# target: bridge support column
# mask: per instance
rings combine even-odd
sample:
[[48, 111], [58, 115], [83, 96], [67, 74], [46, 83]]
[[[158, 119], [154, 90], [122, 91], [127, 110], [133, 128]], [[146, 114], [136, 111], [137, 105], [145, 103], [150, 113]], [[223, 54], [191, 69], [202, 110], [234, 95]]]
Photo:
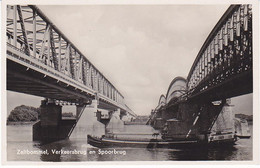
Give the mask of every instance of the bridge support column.
[[76, 108], [76, 118], [78, 121], [85, 108], [85, 105], [77, 105]]
[[116, 111], [117, 114], [118, 112], [120, 119], [121, 121], [125, 115], [126, 117], [127, 113], [128, 112], [121, 110], [119, 107]]
[[87, 140], [87, 135], [89, 134], [97, 136], [101, 136], [105, 134], [105, 126], [97, 120], [96, 113], [98, 110], [97, 105], [98, 107], [98, 103], [97, 100], [92, 100], [92, 102], [91, 104], [86, 106], [85, 109], [80, 105], [76, 107], [77, 121], [76, 127], [74, 129], [70, 137], [70, 139], [83, 140]]
[[62, 106], [56, 105], [54, 101], [50, 100], [43, 100], [41, 103], [40, 110], [41, 116], [40, 121], [33, 125], [33, 140], [48, 141], [53, 141], [61, 139], [62, 136], [60, 135], [59, 130], [59, 126], [61, 122], [61, 118]]
[[43, 100], [40, 107], [41, 116], [40, 121], [34, 124], [33, 127], [33, 140], [38, 140], [44, 142], [51, 142], [63, 139], [68, 138], [69, 135], [72, 129], [75, 124], [76, 120], [62, 120], [62, 106], [58, 105], [56, 105], [54, 101], [49, 99], [47, 100]]
[[96, 100], [92, 100], [92, 102], [91, 107], [92, 107], [94, 112], [97, 112], [98, 108], [98, 101]]
[[41, 126], [57, 126], [61, 120], [62, 106], [58, 105], [57, 105], [51, 100], [47, 102], [43, 102], [40, 107], [41, 113]]
[[109, 132], [120, 132], [124, 130], [124, 123], [121, 119], [121, 111], [119, 107], [118, 109], [116, 109], [114, 113], [113, 113], [109, 122], [106, 126], [106, 131]]
[[167, 138], [182, 138], [182, 139], [186, 138], [197, 139], [202, 141], [206, 141], [209, 139], [207, 138], [210, 133], [210, 131], [218, 116], [222, 110], [224, 105], [227, 103], [223, 99], [221, 103], [215, 103], [215, 104], [210, 101], [208, 102], [187, 102], [179, 104], [175, 112], [174, 109], [172, 110], [167, 111], [176, 113], [176, 117], [173, 118], [176, 120], [168, 121], [167, 122]]
[[120, 117], [121, 120], [121, 111], [119, 107], [117, 110], [116, 108], [114, 115], [116, 115]]
[[100, 136], [105, 135], [105, 125], [99, 121], [98, 120], [97, 115], [96, 115], [98, 111], [98, 102], [97, 100], [93, 100], [91, 106], [93, 107], [92, 111], [92, 115], [94, 111], [93, 123], [91, 131], [92, 131], [91, 134], [93, 135]]

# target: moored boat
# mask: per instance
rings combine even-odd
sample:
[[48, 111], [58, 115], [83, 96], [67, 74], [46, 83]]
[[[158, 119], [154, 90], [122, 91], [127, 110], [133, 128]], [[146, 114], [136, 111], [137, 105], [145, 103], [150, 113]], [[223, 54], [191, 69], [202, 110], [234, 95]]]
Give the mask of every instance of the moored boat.
[[103, 137], [97, 137], [89, 135], [88, 136], [88, 144], [92, 145], [93, 146], [101, 148], [112, 147], [124, 147], [145, 148], [186, 148], [203, 147], [219, 145], [224, 145], [228, 144], [228, 145], [232, 144], [236, 141], [236, 137], [229, 138], [231, 137], [226, 138], [226, 136], [220, 135], [214, 137], [209, 139], [206, 141], [202, 141], [194, 139], [186, 140], [185, 139], [181, 140], [165, 140], [160, 138], [144, 139], [130, 139], [118, 138], [102, 136]]
[[158, 148], [173, 147], [177, 147], [192, 146], [196, 145], [198, 141], [193, 140], [185, 141], [166, 141], [162, 139], [155, 139], [157, 138], [151, 139], [123, 139], [104, 137], [106, 136], [100, 137], [96, 137], [89, 135], [88, 136], [88, 143], [93, 146], [101, 148], [108, 147], [126, 147], [145, 148]]

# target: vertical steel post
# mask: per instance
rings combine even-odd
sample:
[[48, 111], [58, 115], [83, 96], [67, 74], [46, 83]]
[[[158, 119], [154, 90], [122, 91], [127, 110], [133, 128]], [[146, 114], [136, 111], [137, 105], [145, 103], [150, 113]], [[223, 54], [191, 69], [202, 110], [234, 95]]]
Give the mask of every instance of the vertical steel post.
[[59, 34], [59, 44], [58, 48], [59, 46], [58, 51], [59, 49], [58, 54], [58, 71], [61, 72], [61, 37]]
[[96, 79], [97, 83], [96, 81], [97, 88], [97, 92], [100, 92], [99, 87], [99, 74], [100, 73], [96, 72]]
[[97, 72], [95, 68], [94, 71], [94, 81], [95, 89], [94, 90], [98, 92], [98, 88], [96, 87], [98, 87], [97, 82]]
[[244, 25], [244, 31], [247, 31], [248, 29], [248, 8], [246, 4], [244, 7], [244, 22], [243, 27]]
[[240, 7], [237, 12], [236, 21], [236, 35], [239, 36], [240, 36]]
[[79, 70], [78, 69], [79, 72], [78, 77], [81, 83], [82, 81], [83, 83], [83, 58], [80, 54]]
[[10, 5], [7, 5], [7, 19], [9, 17], [11, 8], [10, 9]]
[[209, 75], [211, 67], [210, 60], [211, 59], [210, 54], [210, 49], [208, 45], [207, 52], [207, 75]]
[[232, 41], [233, 43], [234, 39], [234, 34], [233, 23], [234, 21], [233, 16], [232, 14], [230, 21], [229, 27], [230, 31], [230, 41]]
[[33, 12], [33, 57], [36, 57], [36, 13], [34, 9]]
[[205, 51], [202, 56], [202, 81], [205, 77]]
[[223, 32], [221, 27], [219, 35], [219, 50], [221, 50], [222, 52], [223, 48]]
[[67, 51], [66, 49], [67, 58], [66, 56], [67, 62], [66, 61], [67, 64], [67, 68], [68, 76], [72, 75], [70, 61], [71, 50], [70, 45], [71, 44], [67, 43]]
[[116, 97], [115, 98], [117, 103], [118, 101], [118, 92], [116, 90]]
[[200, 62], [200, 82], [201, 82], [203, 78], [202, 75], [203, 71], [202, 67], [203, 61], [203, 55], [201, 55]]
[[30, 48], [28, 42], [27, 36], [27, 32], [25, 27], [25, 23], [23, 17], [22, 10], [20, 5], [18, 5], [17, 7], [18, 17], [19, 15], [19, 20], [20, 24], [23, 37], [24, 42], [23, 43], [24, 47], [24, 51], [26, 55], [30, 56]]
[[13, 16], [14, 14], [13, 19], [13, 31], [14, 29], [13, 33], [14, 31], [13, 37], [13, 41], [14, 39], [13, 44], [16, 48], [17, 46], [17, 5], [14, 5], [13, 8]]
[[224, 45], [227, 46], [228, 46], [228, 25], [226, 22], [224, 30]]
[[92, 89], [94, 89], [93, 86], [93, 74], [92, 67], [91, 64], [89, 70], [90, 68], [90, 85]]
[[51, 46], [50, 41], [50, 29], [51, 31], [49, 24], [48, 27], [49, 27], [47, 31], [48, 31], [47, 34], [47, 41], [48, 39], [47, 46], [47, 65], [50, 66], [50, 44]]
[[86, 75], [85, 73], [86, 77], [86, 84], [89, 88], [89, 64], [87, 60], [86, 65]]
[[204, 53], [204, 69], [205, 67], [204, 73], [204, 77], [208, 76], [207, 75], [207, 50], [205, 50]]

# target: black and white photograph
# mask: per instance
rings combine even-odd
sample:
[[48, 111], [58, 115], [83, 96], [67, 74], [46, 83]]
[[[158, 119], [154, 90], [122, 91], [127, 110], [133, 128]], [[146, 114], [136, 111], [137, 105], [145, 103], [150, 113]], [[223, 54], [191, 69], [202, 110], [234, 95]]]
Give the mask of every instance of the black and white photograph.
[[191, 164], [196, 162], [227, 161], [235, 164], [238, 162], [259, 163], [259, 107], [259, 42], [259, 26], [258, 1], [220, 1], [165, 1], [161, 3], [152, 1], [143, 1], [101, 2], [89, 1], [78, 3], [71, 1], [58, 1], [26, 4], [26, 1], [6, 1], [2, 3], [2, 107], [2, 163], [59, 163], [63, 162], [114, 163], [126, 161], [133, 163], [140, 161], [175, 163], [187, 161]]

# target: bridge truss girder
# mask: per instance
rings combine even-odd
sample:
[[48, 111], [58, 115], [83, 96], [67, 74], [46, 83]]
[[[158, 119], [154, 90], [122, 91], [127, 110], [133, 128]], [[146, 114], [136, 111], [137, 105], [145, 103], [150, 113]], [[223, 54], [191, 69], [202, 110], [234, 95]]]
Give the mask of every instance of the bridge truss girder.
[[188, 98], [194, 97], [197, 95], [204, 93], [203, 95], [207, 98], [216, 99], [228, 98], [252, 92], [253, 85], [252, 64], [253, 59], [252, 54], [252, 9], [251, 5], [232, 5], [221, 18], [212, 31], [203, 45], [193, 64], [187, 79], [188, 92], [186, 96]]
[[[9, 67], [7, 71], [7, 80], [8, 84], [7, 88], [10, 90], [42, 96], [49, 98], [53, 98], [60, 100], [75, 102], [80, 98], [88, 99], [94, 97], [99, 97], [101, 101], [108, 102], [114, 106], [119, 107], [123, 110], [127, 109], [124, 103], [124, 98], [122, 95], [92, 63], [88, 60], [58, 28], [42, 13], [38, 7], [30, 5], [29, 6], [13, 5], [7, 5], [7, 22], [6, 26], [7, 48], [7, 56]], [[51, 76], [48, 74], [57, 75], [56, 81], [59, 85], [61, 82], [60, 77], [65, 80], [69, 80], [72, 84], [76, 84], [79, 88], [75, 87], [76, 89], [81, 90], [81, 95], [70, 94], [70, 89], [66, 90], [65, 94], [58, 93], [59, 96], [54, 96], [55, 91], [49, 89], [49, 95], [46, 89], [44, 93], [39, 91], [44, 88], [40, 88], [38, 93], [32, 91], [36, 88], [30, 87], [28, 82], [27, 88], [19, 88], [18, 84], [13, 81], [15, 79], [22, 79], [21, 75], [24, 75], [24, 71], [18, 72], [12, 70], [11, 66], [17, 65], [21, 62], [25, 69], [29, 68], [30, 70], [25, 70], [26, 77], [31, 78], [27, 80], [37, 79], [30, 77], [32, 71], [39, 75], [45, 77]], [[82, 90], [88, 90], [85, 96], [82, 91]], [[41, 75], [35, 69], [40, 68]], [[69, 93], [71, 99], [67, 99]], [[65, 82], [66, 86], [71, 84]], [[48, 81], [44, 87], [48, 86]], [[44, 80], [39, 80], [43, 83], [44, 83]]]

